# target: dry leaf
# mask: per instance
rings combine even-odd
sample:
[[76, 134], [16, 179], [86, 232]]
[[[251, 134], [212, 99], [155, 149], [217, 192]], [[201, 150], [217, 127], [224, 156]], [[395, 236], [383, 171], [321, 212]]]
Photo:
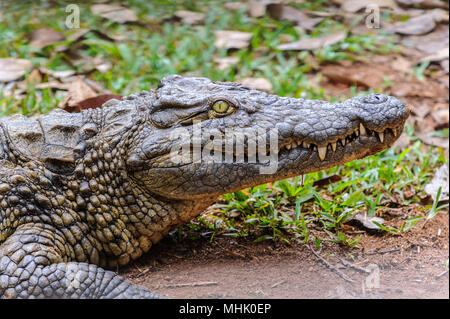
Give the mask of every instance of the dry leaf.
[[29, 83], [32, 83], [37, 84], [42, 82], [42, 75], [39, 69], [34, 69], [30, 74], [27, 79]]
[[404, 46], [410, 48], [414, 48], [431, 55], [440, 50], [449, 47], [449, 30], [448, 26], [440, 25], [434, 31], [426, 35], [415, 36], [411, 36], [403, 37], [400, 43]]
[[427, 184], [424, 189], [427, 194], [431, 195], [434, 201], [435, 201], [437, 197], [437, 192], [441, 186], [441, 193], [439, 199], [441, 201], [449, 200], [449, 168], [447, 164], [444, 164], [437, 170], [431, 182], [432, 183]]
[[354, 215], [353, 216], [353, 220], [357, 221], [362, 226], [367, 229], [372, 230], [381, 230], [381, 228], [373, 223], [374, 221], [380, 224], [384, 224], [384, 219], [379, 217], [370, 217], [365, 213], [358, 213]]
[[254, 89], [266, 91], [271, 91], [272, 89], [272, 85], [267, 79], [263, 78], [244, 78], [237, 81], [237, 82], [242, 84], [247, 87]]
[[432, 31], [436, 26], [435, 17], [431, 14], [425, 14], [420, 16], [414, 17], [404, 22], [400, 22], [393, 24], [389, 30], [396, 33], [406, 35], [420, 35], [428, 33]]
[[191, 25], [200, 23], [204, 21], [204, 19], [205, 15], [202, 13], [190, 11], [182, 10], [180, 10], [175, 12], [175, 16], [179, 19], [184, 23]]
[[7, 82], [14, 81], [19, 79], [28, 71], [32, 68], [32, 63], [26, 59], [6, 58], [0, 58], [0, 82]]
[[44, 48], [45, 46], [60, 42], [65, 40], [65, 38], [63, 34], [57, 31], [50, 28], [40, 28], [32, 31], [30, 35], [30, 46], [40, 49]]
[[400, 56], [396, 56], [394, 60], [391, 63], [392, 69], [396, 70], [397, 71], [405, 73], [409, 73], [412, 69], [412, 64], [409, 60], [404, 58]]
[[335, 65], [329, 65], [325, 66], [321, 69], [321, 73], [328, 78], [333, 82], [342, 83], [349, 85], [353, 85], [362, 86], [366, 88], [370, 88], [377, 89], [383, 85], [386, 74], [386, 69], [373, 64], [357, 64], [350, 67]]
[[444, 9], [448, 9], [448, 3], [447, 5], [444, 1], [436, 0], [396, 0], [397, 3], [401, 6], [408, 7], [412, 7], [426, 9], [439, 8]]
[[40, 90], [43, 89], [47, 89], [49, 88], [63, 90], [68, 90], [70, 86], [70, 83], [63, 83], [56, 81], [48, 81], [50, 82], [41, 83], [36, 85], [35, 88]]
[[80, 112], [85, 109], [93, 108], [97, 108], [101, 107], [104, 103], [112, 99], [121, 100], [122, 100], [122, 96], [121, 95], [109, 94], [103, 94], [80, 101], [74, 106], [70, 107], [66, 107], [65, 110], [71, 112], [71, 113], [76, 112]]
[[337, 43], [345, 39], [347, 35], [344, 31], [339, 33], [337, 33], [322, 37], [314, 38], [308, 38], [300, 40], [295, 42], [283, 44], [278, 46], [277, 49], [282, 50], [313, 50], [330, 45]]
[[382, 7], [396, 8], [398, 6], [397, 5], [394, 0], [347, 0], [342, 3], [341, 8], [343, 10], [347, 12], [350, 12], [355, 13], [361, 10], [366, 8], [370, 5], [375, 5], [381, 8]]
[[448, 75], [449, 71], [449, 59], [446, 59], [442, 61], [441, 60], [440, 64], [445, 73], [447, 73]]
[[64, 108], [76, 106], [80, 101], [96, 96], [97, 94], [90, 86], [85, 83], [81, 77], [78, 77], [77, 80], [67, 85], [68, 89], [68, 93], [63, 101], [61, 102], [60, 107]]
[[107, 19], [112, 20], [118, 23], [133, 22], [138, 21], [136, 14], [133, 10], [117, 5], [101, 4], [97, 4], [90, 7], [93, 14], [102, 16], [102, 17]]
[[238, 31], [232, 31], [222, 30], [215, 32], [216, 38], [215, 45], [217, 48], [236, 49], [244, 49], [248, 47], [251, 39], [252, 35], [251, 33], [242, 32]]
[[241, 2], [228, 2], [224, 4], [224, 8], [228, 10], [239, 10], [246, 6], [246, 4]]
[[434, 54], [427, 56], [424, 57], [419, 60], [419, 62], [425, 62], [427, 61], [432, 62], [436, 62], [441, 61], [447, 59], [449, 59], [449, 47], [448, 47], [440, 50]]
[[325, 19], [320, 17], [318, 18], [312, 18], [300, 10], [294, 8], [290, 6], [284, 5], [280, 3], [274, 3], [267, 6], [267, 10], [272, 18], [279, 20], [285, 20], [290, 21], [295, 23], [301, 27], [307, 30], [313, 30], [316, 25]]
[[239, 57], [232, 56], [230, 57], [218, 58], [214, 58], [214, 62], [217, 63], [217, 69], [222, 70], [226, 69], [233, 65], [238, 63], [239, 61]]
[[260, 17], [264, 15], [266, 11], [267, 1], [255, 0], [250, 0], [248, 1], [249, 9], [249, 15], [252, 17]]

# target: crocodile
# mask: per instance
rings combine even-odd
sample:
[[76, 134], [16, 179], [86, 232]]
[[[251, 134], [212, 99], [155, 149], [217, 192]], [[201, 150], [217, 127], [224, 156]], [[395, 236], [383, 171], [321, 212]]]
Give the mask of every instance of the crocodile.
[[[17, 114], [0, 120], [0, 298], [155, 298], [159, 296], [122, 278], [113, 270], [135, 260], [145, 253], [166, 234], [197, 216], [215, 201], [219, 195], [257, 185], [324, 169], [377, 153], [391, 146], [402, 132], [410, 110], [405, 104], [394, 97], [377, 93], [333, 103], [323, 101], [277, 96], [232, 82], [214, 82], [207, 78], [172, 75], [161, 79], [157, 88], [105, 102], [101, 108], [83, 110], [79, 113], [69, 113], [59, 109], [33, 118]], [[240, 140], [224, 133], [228, 128], [236, 131], [267, 132], [258, 136], [258, 155], [276, 155], [276, 170], [260, 171], [272, 165], [269, 160], [252, 161], [254, 136], [246, 135]], [[195, 159], [194, 155], [200, 149], [210, 156], [213, 152], [220, 160]], [[214, 131], [214, 136], [195, 138], [195, 130]], [[231, 140], [231, 147], [219, 148]], [[177, 136], [176, 132], [182, 132], [184, 137]]]

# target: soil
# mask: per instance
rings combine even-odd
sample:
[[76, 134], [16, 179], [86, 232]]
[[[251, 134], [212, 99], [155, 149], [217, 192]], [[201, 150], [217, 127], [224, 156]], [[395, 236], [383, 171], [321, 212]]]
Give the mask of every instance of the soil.
[[217, 237], [211, 242], [207, 239], [177, 241], [169, 236], [153, 247], [151, 251], [145, 256], [126, 268], [120, 270], [121, 274], [136, 284], [146, 287], [155, 293], [174, 298], [283, 298], [295, 299], [316, 298], [374, 298], [379, 299], [402, 298], [449, 298], [449, 279], [448, 268], [449, 244], [449, 222], [448, 213], [440, 213], [429, 221], [417, 223], [414, 228], [400, 235], [382, 234], [372, 234], [361, 231], [361, 242], [355, 248], [343, 247], [330, 243], [314, 254], [309, 246], [269, 241], [256, 243], [251, 239]]

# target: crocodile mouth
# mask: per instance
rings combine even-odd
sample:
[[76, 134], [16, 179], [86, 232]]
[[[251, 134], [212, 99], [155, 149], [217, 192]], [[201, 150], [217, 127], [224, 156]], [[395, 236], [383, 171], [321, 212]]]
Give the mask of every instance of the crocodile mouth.
[[341, 147], [344, 151], [353, 147], [350, 147], [356, 143], [363, 145], [367, 144], [368, 147], [373, 147], [375, 144], [379, 150], [379, 148], [386, 148], [393, 143], [403, 130], [403, 125], [399, 125], [394, 127], [388, 127], [382, 130], [375, 130], [367, 128], [361, 123], [358, 128], [345, 135], [326, 142], [327, 143], [319, 144], [306, 140], [308, 139], [300, 140], [298, 139], [289, 141], [281, 145], [279, 149], [279, 156], [287, 155], [297, 149], [309, 150], [310, 151], [317, 154], [318, 158], [322, 161], [326, 160], [327, 154], [333, 154]]

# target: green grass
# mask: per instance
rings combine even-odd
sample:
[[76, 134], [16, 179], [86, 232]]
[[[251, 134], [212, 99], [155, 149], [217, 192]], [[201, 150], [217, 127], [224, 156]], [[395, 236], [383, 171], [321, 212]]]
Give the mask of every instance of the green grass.
[[[113, 64], [111, 69], [104, 73], [87, 69], [85, 65], [74, 66], [68, 53], [55, 51], [58, 43], [39, 50], [31, 47], [27, 38], [31, 31], [40, 27], [49, 27], [64, 33], [71, 33], [64, 26], [66, 1], [57, 1], [25, 4], [13, 1], [0, 16], [0, 57], [12, 57], [28, 59], [36, 66], [57, 70], [74, 69], [94, 80], [113, 93], [125, 95], [154, 87], [163, 76], [175, 73], [193, 76], [205, 76], [217, 81], [231, 81], [247, 77], [265, 77], [271, 82], [275, 94], [316, 99], [325, 99], [324, 89], [315, 87], [308, 81], [307, 74], [314, 71], [314, 65], [345, 60], [354, 60], [356, 56], [369, 56], [373, 54], [385, 54], [398, 51], [393, 37], [382, 32], [366, 35], [348, 34], [347, 38], [339, 43], [309, 52], [282, 52], [275, 48], [288, 39], [294, 41], [307, 37], [319, 37], [348, 29], [342, 23], [329, 18], [325, 19], [309, 34], [287, 21], [278, 21], [268, 17], [250, 18], [244, 9], [236, 11], [225, 10], [219, 1], [179, 1], [159, 0], [155, 1], [129, 0], [120, 3], [136, 11], [141, 24], [118, 24], [107, 21], [91, 13], [87, 2], [80, 3], [82, 28], [99, 31], [88, 33], [83, 40], [62, 42], [81, 55], [100, 58]], [[402, 227], [382, 226], [389, 234], [410, 230], [417, 221], [440, 210], [438, 206], [423, 206], [420, 202], [424, 187], [431, 179], [437, 166], [448, 162], [440, 149], [427, 147], [414, 137], [413, 128], [409, 127], [406, 132], [412, 141], [410, 147], [404, 150], [391, 149], [371, 157], [351, 162], [341, 166], [295, 178], [255, 187], [222, 196], [213, 214], [204, 215], [179, 230], [181, 236], [208, 236], [212, 240], [217, 236], [250, 237], [256, 240], [281, 240], [289, 243], [295, 241], [305, 243], [312, 239], [317, 246], [324, 241], [331, 241], [342, 245], [355, 246], [359, 239], [346, 231], [345, 226], [355, 211], [365, 211], [371, 216], [380, 216], [391, 207], [393, 197], [404, 206], [413, 205], [415, 214], [406, 218]], [[57, 106], [61, 99], [52, 89], [37, 90], [29, 83], [25, 98], [20, 100], [0, 94], [0, 116], [18, 113], [30, 115], [44, 113]], [[214, 46], [215, 30], [232, 30], [249, 32], [253, 35], [249, 49], [228, 52]], [[173, 12], [181, 9], [205, 12], [205, 21], [202, 25], [190, 26], [171, 20]], [[217, 70], [214, 58], [236, 56], [239, 60], [237, 65], [223, 70]], [[299, 8], [321, 11], [326, 1], [319, 0], [296, 4]], [[314, 186], [314, 182], [330, 175], [339, 175], [341, 180], [323, 187]], [[425, 64], [416, 66], [414, 73], [420, 79], [424, 77]], [[114, 41], [104, 36], [126, 36], [124, 41]], [[407, 199], [403, 192], [413, 189], [416, 195]], [[448, 135], [448, 129], [434, 133], [437, 137]], [[381, 92], [391, 85], [386, 82], [377, 92]], [[353, 87], [351, 95], [363, 94], [368, 92], [359, 92]], [[336, 96], [331, 101], [345, 98]]]

